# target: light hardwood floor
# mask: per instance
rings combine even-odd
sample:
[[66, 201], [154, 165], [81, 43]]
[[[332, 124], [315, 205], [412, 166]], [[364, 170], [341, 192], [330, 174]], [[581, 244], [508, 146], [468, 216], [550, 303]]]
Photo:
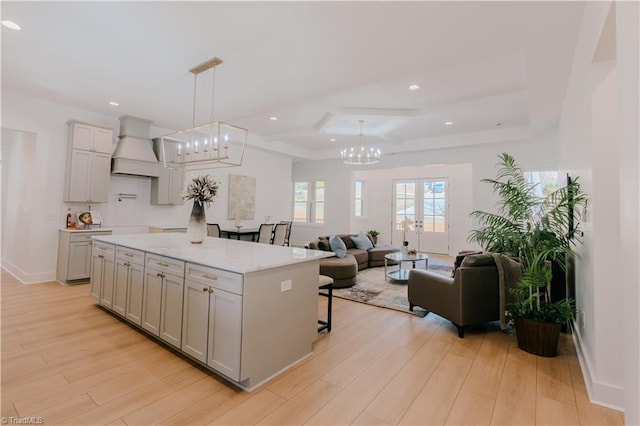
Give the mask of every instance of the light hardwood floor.
[[[471, 328], [463, 339], [458, 339], [455, 328], [448, 322], [432, 314], [424, 318], [335, 298], [333, 332], [318, 336], [311, 358], [251, 393], [241, 391], [215, 375], [203, 370], [95, 306], [87, 285], [66, 287], [56, 283], [24, 285], [2, 270], [1, 293], [2, 417], [40, 416], [46, 424], [94, 425], [103, 424], [135, 425], [248, 424], [371, 424], [422, 424], [623, 425], [622, 413], [589, 403], [570, 335], [562, 335], [559, 356], [552, 358], [536, 357], [518, 349], [514, 337], [488, 327]], [[320, 316], [326, 312], [324, 297], [319, 302]]]

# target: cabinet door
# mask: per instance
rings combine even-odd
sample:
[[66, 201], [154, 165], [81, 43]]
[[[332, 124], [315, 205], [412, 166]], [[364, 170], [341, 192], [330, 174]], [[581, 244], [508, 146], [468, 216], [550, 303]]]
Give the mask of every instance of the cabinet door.
[[106, 257], [103, 260], [103, 270], [101, 286], [101, 297], [99, 303], [106, 308], [113, 309], [113, 299], [114, 291], [115, 275], [115, 263], [113, 257], [104, 256]]
[[111, 155], [112, 151], [112, 147], [113, 131], [111, 130], [99, 128], [94, 128], [93, 137], [93, 145], [92, 149], [97, 152], [104, 153]]
[[69, 248], [68, 271], [66, 280], [86, 279], [90, 276], [91, 266], [91, 255], [92, 243], [88, 241], [86, 242], [74, 242], [70, 243]]
[[91, 171], [92, 153], [89, 151], [78, 150], [74, 149], [71, 153], [71, 159], [68, 172], [69, 174], [69, 189], [67, 199], [64, 201], [75, 202], [85, 202], [89, 200], [90, 181]]
[[143, 298], [141, 326], [154, 335], [159, 336], [160, 323], [161, 301], [163, 277], [162, 279], [163, 273], [152, 269], [145, 269], [143, 291]]
[[89, 200], [93, 202], [108, 202], [109, 192], [111, 158], [110, 154], [98, 153], [92, 153], [92, 160], [89, 181], [90, 189]]
[[103, 255], [94, 251], [92, 255], [91, 267], [90, 284], [90, 293], [93, 298], [97, 301], [99, 301], [101, 292], [101, 286], [103, 271]]
[[209, 303], [209, 287], [185, 279], [184, 291], [182, 341], [181, 350], [201, 362], [206, 363], [207, 359], [208, 329]]
[[73, 149], [78, 149], [82, 150], [89, 151], [93, 149], [93, 133], [94, 127], [79, 123], [74, 123], [72, 126], [72, 145]]
[[126, 318], [137, 325], [141, 325], [142, 312], [143, 308], [144, 269], [143, 265], [132, 264], [129, 268], [129, 278], [127, 294], [126, 311]]
[[162, 285], [160, 337], [164, 340], [177, 348], [181, 347], [182, 324], [184, 284], [183, 278], [166, 273]]
[[168, 196], [170, 204], [175, 205], [180, 205], [185, 204], [182, 195], [184, 180], [184, 169], [171, 169], [171, 177]]
[[207, 364], [217, 371], [234, 380], [240, 381], [241, 346], [242, 316], [242, 296], [217, 289], [214, 289], [210, 296], [209, 329]]
[[126, 305], [130, 272], [130, 262], [122, 260], [117, 260], [115, 268], [115, 280], [113, 294], [113, 311], [120, 315], [125, 316], [126, 310]]

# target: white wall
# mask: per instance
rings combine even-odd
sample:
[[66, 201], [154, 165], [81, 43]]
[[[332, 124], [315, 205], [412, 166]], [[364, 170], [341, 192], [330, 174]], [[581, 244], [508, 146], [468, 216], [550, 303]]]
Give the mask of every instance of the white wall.
[[[3, 184], [20, 184], [20, 193], [9, 191], [2, 192], [3, 209], [2, 262], [4, 267], [26, 283], [54, 280], [57, 257], [58, 229], [64, 226], [68, 207], [77, 212], [87, 208], [85, 203], [62, 203], [67, 143], [67, 120], [72, 119], [113, 128], [118, 134], [120, 114], [108, 116], [50, 103], [3, 91], [2, 102], [3, 153], [12, 155], [3, 161]], [[229, 173], [256, 177], [256, 214], [254, 220], [245, 221], [245, 226], [258, 226], [267, 214], [277, 221], [291, 218], [291, 161], [289, 157], [264, 151], [247, 146], [242, 166], [198, 172], [209, 174], [216, 180], [221, 182], [220, 191], [216, 200], [207, 211], [207, 221], [220, 223], [223, 228], [232, 226], [233, 221], [227, 219], [228, 183]], [[186, 226], [192, 205], [188, 202], [182, 206], [158, 206], [150, 204], [151, 178], [111, 175], [109, 202], [92, 205], [91, 209], [101, 212], [105, 226], [116, 226], [116, 232], [138, 231], [149, 225]], [[31, 140], [28, 150], [5, 149], [19, 145], [21, 140]], [[118, 202], [118, 193], [137, 194], [136, 200], [126, 199]], [[152, 127], [151, 137], [167, 131]], [[248, 145], [257, 137], [250, 134]], [[5, 140], [5, 134], [13, 136]], [[19, 232], [5, 232], [12, 229]]]
[[640, 424], [638, 408], [640, 399], [639, 318], [638, 267], [639, 263], [638, 196], [640, 185], [637, 167], [639, 163], [638, 146], [638, 32], [639, 14], [637, 2], [603, 2], [587, 3], [567, 91], [560, 126], [560, 165], [578, 174], [590, 199], [584, 231], [584, 243], [580, 248], [581, 255], [576, 264], [576, 298], [578, 313], [575, 336], [586, 385], [592, 401], [624, 410], [626, 424]]
[[[380, 163], [363, 167], [342, 165], [338, 160], [293, 163], [293, 181], [326, 180], [326, 223], [322, 225], [310, 225], [297, 224], [291, 237], [294, 243], [303, 244], [321, 235], [336, 233], [356, 232], [375, 228], [382, 232], [380, 242], [387, 243], [390, 238], [389, 226], [391, 214], [391, 180], [415, 173], [431, 173], [451, 177], [450, 197], [455, 203], [450, 206], [451, 254], [471, 246], [466, 240], [468, 232], [475, 227], [467, 215], [474, 210], [494, 211], [496, 199], [489, 184], [480, 183], [481, 179], [495, 177], [499, 154], [506, 152], [514, 156], [524, 170], [557, 170], [557, 141], [553, 134], [531, 140], [434, 150], [385, 156]], [[366, 201], [369, 213], [365, 222], [352, 220], [353, 188], [355, 177], [364, 174], [369, 182], [367, 192], [371, 199]]]

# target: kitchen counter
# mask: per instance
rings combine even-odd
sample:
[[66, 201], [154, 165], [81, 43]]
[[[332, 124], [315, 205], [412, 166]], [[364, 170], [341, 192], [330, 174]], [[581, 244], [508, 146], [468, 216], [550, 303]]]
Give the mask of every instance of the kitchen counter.
[[191, 244], [186, 235], [178, 233], [155, 233], [151, 234], [117, 235], [109, 236], [103, 235], [93, 237], [96, 240], [199, 264], [236, 273], [246, 273], [269, 269], [292, 264], [317, 260], [321, 258], [333, 256], [332, 252], [305, 249], [292, 247], [276, 246], [245, 241], [232, 240], [223, 238], [206, 237], [202, 244]]
[[90, 292], [100, 305], [151, 336], [161, 340], [205, 367], [225, 377], [241, 388], [250, 391], [292, 367], [311, 354], [313, 342], [317, 339], [319, 259], [334, 255], [328, 252], [209, 237], [201, 244], [191, 244], [184, 233], [149, 233], [145, 234], [93, 236], [93, 263]]

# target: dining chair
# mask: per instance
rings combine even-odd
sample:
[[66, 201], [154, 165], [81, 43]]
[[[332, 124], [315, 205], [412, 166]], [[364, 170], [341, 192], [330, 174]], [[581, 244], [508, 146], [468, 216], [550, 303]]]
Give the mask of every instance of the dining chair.
[[220, 228], [218, 224], [211, 223], [207, 223], [207, 236], [212, 237], [220, 237]]
[[274, 225], [272, 224], [261, 224], [259, 228], [259, 232], [257, 242], [259, 243], [270, 244], [272, 240], [273, 229]]
[[273, 238], [271, 243], [274, 245], [279, 245], [284, 246], [286, 241], [286, 237], [288, 226], [286, 223], [279, 223], [275, 225], [275, 226], [273, 234]]
[[285, 237], [285, 241], [283, 245], [288, 246], [290, 246], [290, 237], [292, 225], [292, 221], [280, 221], [280, 224], [286, 224], [287, 226], [287, 228]]

